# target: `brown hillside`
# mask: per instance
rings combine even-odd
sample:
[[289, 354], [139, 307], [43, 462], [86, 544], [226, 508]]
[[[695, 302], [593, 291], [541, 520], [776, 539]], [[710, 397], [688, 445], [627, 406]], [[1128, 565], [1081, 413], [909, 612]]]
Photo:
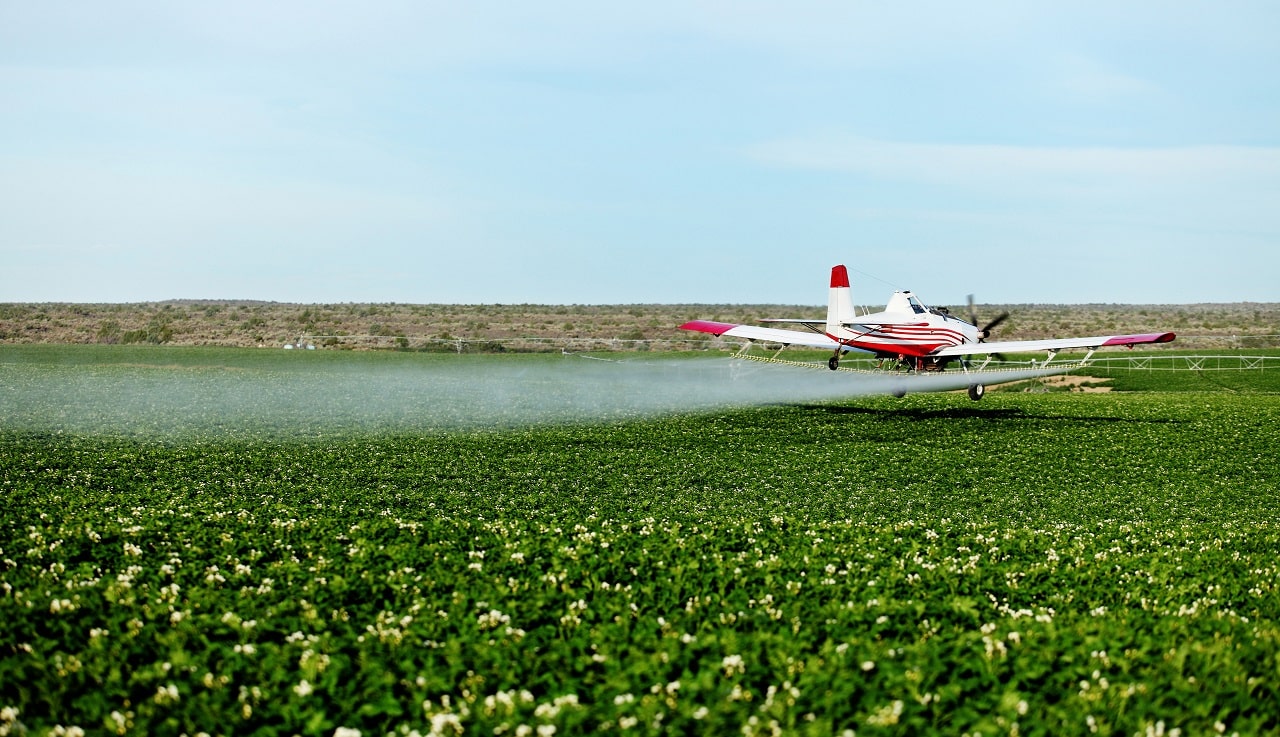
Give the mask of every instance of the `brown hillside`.
[[[566, 343], [602, 348], [652, 347], [661, 350], [708, 346], [710, 337], [678, 330], [677, 326], [690, 318], [750, 323], [766, 317], [820, 317], [826, 312], [823, 306], [751, 305], [559, 305], [306, 304], [242, 301], [172, 301], [153, 303], [117, 304], [18, 303], [0, 304], [0, 343], [160, 343], [177, 345], [280, 346], [299, 340], [322, 347], [438, 349], [449, 350], [458, 339], [512, 349], [556, 348]], [[1182, 305], [978, 305], [979, 317], [988, 320], [1006, 309], [1012, 316], [996, 330], [999, 339], [1030, 339], [1057, 336], [1112, 334], [1171, 330], [1179, 334], [1174, 347], [1188, 348], [1280, 346], [1280, 302]], [[952, 309], [963, 315], [963, 305]]]

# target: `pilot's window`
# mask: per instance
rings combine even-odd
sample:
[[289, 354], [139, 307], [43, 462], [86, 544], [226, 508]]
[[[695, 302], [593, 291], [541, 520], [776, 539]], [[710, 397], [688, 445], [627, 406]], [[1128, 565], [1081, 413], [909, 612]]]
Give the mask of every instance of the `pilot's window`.
[[926, 312], [923, 306], [916, 298], [912, 297], [909, 301], [912, 308], [915, 313], [920, 314]]

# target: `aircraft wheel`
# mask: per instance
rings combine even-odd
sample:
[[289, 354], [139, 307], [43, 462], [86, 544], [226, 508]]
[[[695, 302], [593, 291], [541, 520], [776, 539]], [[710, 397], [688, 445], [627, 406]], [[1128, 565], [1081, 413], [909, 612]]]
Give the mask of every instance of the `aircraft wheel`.
[[978, 401], [981, 400], [985, 393], [985, 387], [981, 384], [974, 384], [969, 387], [968, 392], [969, 398], [974, 401]]
[[830, 370], [835, 371], [838, 369], [839, 362], [839, 358], [836, 356], [831, 356], [828, 361], [828, 366]]
[[900, 399], [904, 397], [907, 391], [898, 389], [892, 392], [892, 396]]

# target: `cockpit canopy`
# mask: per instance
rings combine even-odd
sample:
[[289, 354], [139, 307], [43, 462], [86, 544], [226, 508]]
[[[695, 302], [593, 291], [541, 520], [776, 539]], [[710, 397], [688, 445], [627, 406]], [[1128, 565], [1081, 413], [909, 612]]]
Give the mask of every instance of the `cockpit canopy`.
[[960, 319], [951, 315], [947, 308], [934, 308], [926, 305], [910, 291], [901, 291], [893, 294], [886, 307], [885, 312], [898, 314], [911, 313], [918, 315], [930, 314], [953, 320]]
[[930, 311], [911, 291], [900, 291], [893, 294], [886, 306], [886, 312], [911, 312], [917, 314], [924, 314]]

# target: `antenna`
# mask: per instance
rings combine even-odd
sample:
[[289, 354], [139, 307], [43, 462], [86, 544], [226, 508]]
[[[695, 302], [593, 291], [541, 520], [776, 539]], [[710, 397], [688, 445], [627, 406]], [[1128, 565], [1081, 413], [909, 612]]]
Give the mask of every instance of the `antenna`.
[[879, 282], [897, 291], [902, 291], [898, 286], [886, 280], [868, 272], [855, 268], [849, 268], [858, 274], [869, 278]]

